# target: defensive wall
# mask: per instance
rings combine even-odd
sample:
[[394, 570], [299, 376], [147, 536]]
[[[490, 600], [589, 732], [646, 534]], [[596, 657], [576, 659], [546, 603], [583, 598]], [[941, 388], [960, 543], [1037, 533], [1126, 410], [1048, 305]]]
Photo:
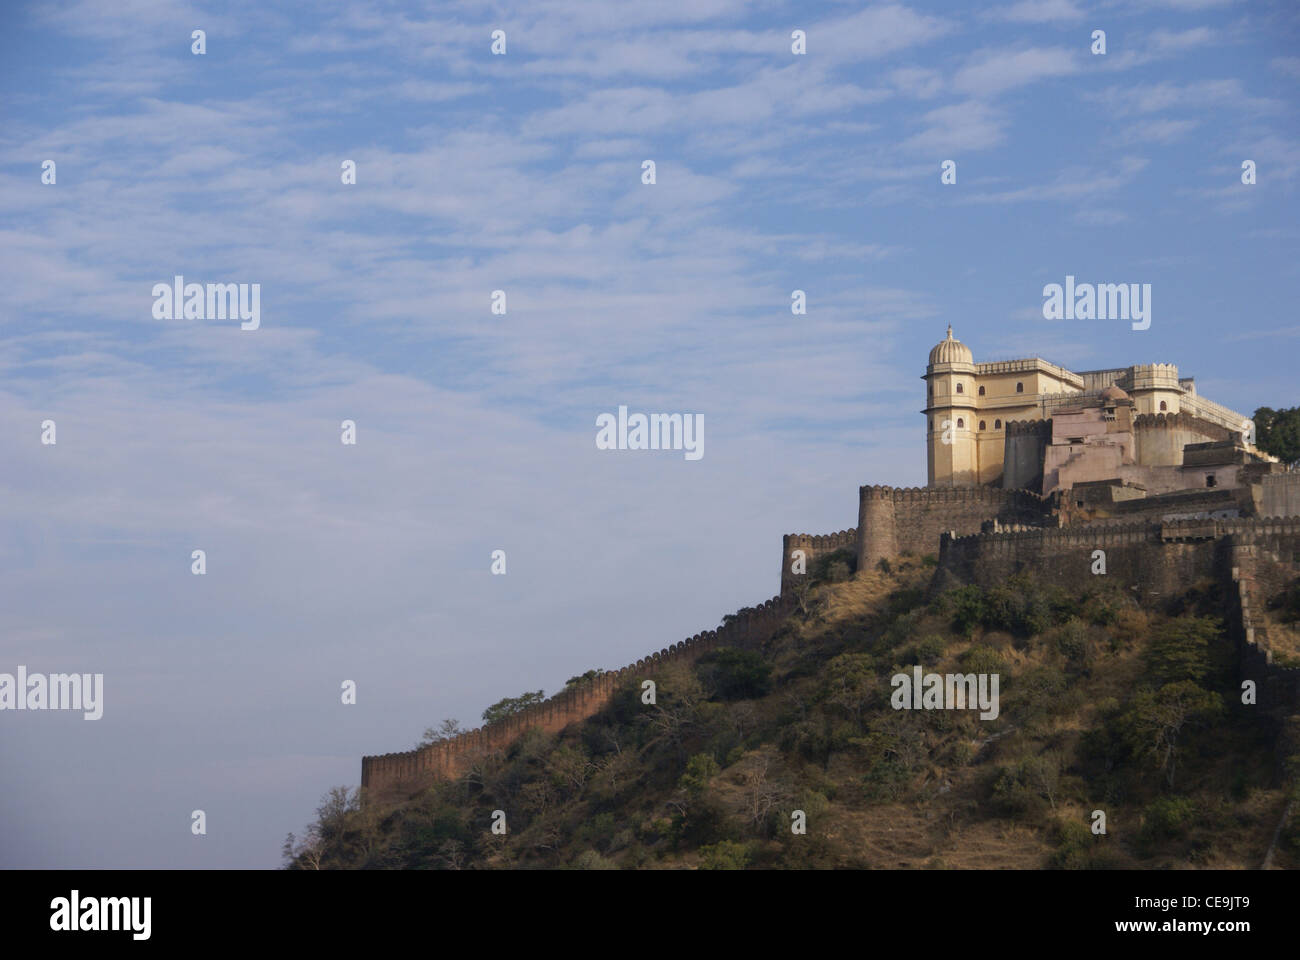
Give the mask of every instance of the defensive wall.
[[610, 701], [618, 685], [629, 679], [645, 679], [660, 667], [670, 662], [692, 662], [707, 651], [722, 647], [752, 647], [766, 642], [784, 620], [793, 606], [792, 598], [778, 596], [736, 615], [717, 630], [706, 631], [651, 654], [619, 670], [603, 672], [592, 680], [577, 682], [543, 702], [531, 706], [517, 714], [449, 739], [410, 751], [363, 757], [361, 783], [367, 801], [395, 802], [411, 796], [441, 779], [453, 779], [463, 774], [477, 757], [503, 751], [530, 727], [553, 733], [596, 714]]
[[855, 558], [858, 556], [859, 538], [859, 529], [853, 528], [826, 535], [790, 534], [783, 536], [783, 553], [781, 579], [782, 594], [790, 584], [801, 576], [794, 572], [795, 559], [793, 555], [795, 550], [802, 550], [804, 554], [804, 572], [810, 574], [813, 569], [813, 562], [820, 555], [825, 555], [840, 550], [850, 550]]
[[883, 559], [893, 559], [905, 553], [917, 555], [934, 554], [942, 533], [953, 531], [962, 534], [979, 533], [985, 520], [1035, 525], [1056, 522], [1044, 498], [1030, 491], [983, 487], [951, 487], [901, 488], [873, 485], [860, 487], [858, 566], [860, 571], [869, 569]]
[[[1180, 520], [1158, 523], [1103, 522], [1056, 529], [941, 536], [939, 564], [930, 587], [930, 595], [966, 582], [992, 587], [1027, 569], [1039, 580], [1075, 589], [1093, 577], [1094, 551], [1104, 551], [1106, 577], [1118, 579], [1144, 602], [1154, 603], [1178, 593], [1200, 579], [1216, 579], [1225, 586], [1226, 621], [1240, 653], [1241, 677], [1256, 681], [1258, 705], [1278, 722], [1300, 710], [1300, 669], [1276, 664], [1261, 613], [1267, 597], [1281, 590], [1300, 570], [1300, 518], [1267, 518]], [[1283, 750], [1293, 752], [1300, 744], [1286, 744]]]

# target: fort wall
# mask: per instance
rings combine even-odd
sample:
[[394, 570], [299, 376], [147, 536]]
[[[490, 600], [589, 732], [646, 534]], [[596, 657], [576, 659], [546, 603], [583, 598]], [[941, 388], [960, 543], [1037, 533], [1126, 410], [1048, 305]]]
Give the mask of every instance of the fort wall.
[[813, 562], [818, 556], [841, 550], [849, 550], [857, 558], [859, 543], [859, 532], [856, 527], [835, 533], [823, 535], [789, 534], [783, 537], [781, 580], [781, 589], [783, 593], [791, 584], [799, 579], [799, 575], [793, 572], [794, 559], [792, 555], [795, 550], [804, 551], [805, 571], [810, 574], [813, 569]]
[[[1065, 528], [941, 537], [939, 565], [930, 588], [930, 595], [967, 582], [990, 588], [1027, 569], [1041, 581], [1073, 589], [1093, 577], [1093, 551], [1105, 551], [1106, 577], [1117, 578], [1146, 603], [1158, 602], [1205, 578], [1215, 579], [1225, 585], [1225, 611], [1229, 634], [1237, 645], [1241, 679], [1255, 681], [1258, 707], [1281, 727], [1287, 717], [1300, 711], [1300, 669], [1275, 663], [1264, 618], [1260, 615], [1267, 597], [1281, 590], [1300, 570], [1300, 517], [1122, 523], [1096, 523]], [[1288, 742], [1279, 745], [1280, 756], [1296, 752], [1300, 744]]]
[[791, 598], [777, 597], [741, 612], [717, 630], [706, 631], [651, 654], [619, 670], [604, 672], [591, 680], [575, 683], [542, 703], [532, 705], [514, 716], [416, 750], [362, 758], [361, 784], [366, 801], [397, 802], [430, 786], [436, 780], [453, 779], [463, 774], [478, 757], [503, 751], [528, 729], [535, 728], [554, 734], [601, 711], [610, 701], [619, 685], [628, 680], [646, 679], [661, 666], [670, 662], [692, 662], [707, 651], [721, 647], [753, 647], [768, 640], [793, 607]]
[[897, 488], [886, 486], [864, 486], [860, 488], [858, 571], [870, 569], [882, 559], [892, 559], [907, 553], [915, 555], [933, 554], [943, 532], [978, 533], [986, 520], [996, 519], [1003, 523], [1039, 524], [1053, 521], [1043, 498], [1033, 492], [989, 487]]
[[1042, 491], [1043, 466], [1053, 427], [1052, 419], [1007, 422], [1004, 443], [1002, 488]]
[[1300, 470], [1293, 470], [1288, 472], [1265, 475], [1260, 480], [1259, 500], [1256, 509], [1261, 517], [1277, 517], [1300, 516]]
[[1183, 445], [1228, 440], [1237, 435], [1223, 426], [1186, 412], [1173, 413], [1150, 413], [1138, 415], [1133, 421], [1136, 461], [1143, 466], [1166, 465], [1182, 465]]

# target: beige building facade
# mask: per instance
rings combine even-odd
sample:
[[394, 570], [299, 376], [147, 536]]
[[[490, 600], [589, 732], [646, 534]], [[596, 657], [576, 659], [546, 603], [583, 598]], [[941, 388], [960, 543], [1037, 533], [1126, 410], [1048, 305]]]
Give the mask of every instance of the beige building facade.
[[[1218, 440], [1222, 431], [1239, 434], [1250, 428], [1246, 416], [1197, 395], [1194, 379], [1181, 377], [1175, 364], [1162, 363], [1076, 372], [1039, 358], [982, 363], [975, 363], [971, 349], [953, 337], [950, 325], [946, 337], [931, 350], [925, 374], [928, 487], [1003, 486], [1009, 424], [1048, 420], [1059, 414], [1065, 423], [1085, 407], [1102, 407], [1110, 387], [1122, 392], [1127, 433], [1136, 418], [1162, 414], [1181, 423], [1205, 424], [1206, 439]], [[1182, 444], [1156, 443], [1140, 435], [1129, 440], [1122, 459], [1135, 465], [1182, 465]]]

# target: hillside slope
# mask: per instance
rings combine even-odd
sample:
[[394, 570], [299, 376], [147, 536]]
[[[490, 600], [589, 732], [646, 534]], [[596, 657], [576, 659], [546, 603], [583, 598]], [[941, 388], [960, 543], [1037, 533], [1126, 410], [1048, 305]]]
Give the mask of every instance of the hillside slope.
[[[655, 681], [655, 703], [644, 703], [640, 682], [628, 681], [601, 713], [554, 736], [531, 730], [501, 755], [480, 757], [463, 775], [396, 806], [360, 804], [355, 793], [334, 790], [303, 838], [286, 845], [286, 861], [292, 867], [441, 869], [516, 868], [1259, 868], [1282, 822], [1272, 867], [1300, 866], [1300, 814], [1281, 822], [1294, 792], [1296, 760], [1277, 757], [1278, 737], [1240, 697], [1232, 651], [1217, 617], [1223, 606], [1215, 583], [1195, 584], [1160, 609], [1141, 609], [1119, 589], [1090, 585], [1072, 594], [1021, 579], [992, 590], [962, 587], [925, 602], [932, 566], [910, 559], [853, 577], [843, 564], [822, 564], [818, 582], [762, 650], [718, 649], [694, 664], [666, 664], [643, 678]], [[998, 675], [1001, 700], [997, 719], [980, 719], [977, 710], [904, 710], [891, 707], [891, 677], [918, 665], [928, 672]], [[1096, 810], [1105, 814], [1105, 835], [1092, 832]]]

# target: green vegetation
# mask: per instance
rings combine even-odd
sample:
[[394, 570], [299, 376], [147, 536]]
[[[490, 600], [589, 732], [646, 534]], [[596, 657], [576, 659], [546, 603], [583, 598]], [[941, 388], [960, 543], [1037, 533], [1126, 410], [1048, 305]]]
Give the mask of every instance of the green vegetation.
[[483, 712], [482, 717], [485, 724], [496, 722], [523, 711], [530, 706], [545, 701], [543, 689], [532, 692], [526, 692], [516, 697], [507, 697], [491, 705]]
[[1255, 411], [1253, 419], [1256, 430], [1256, 445], [1262, 450], [1278, 458], [1286, 464], [1294, 466], [1300, 463], [1300, 407], [1289, 408], [1278, 410], [1262, 406]]
[[[337, 789], [322, 804], [315, 823], [285, 846], [286, 864], [299, 868], [497, 869], [706, 869], [968, 867], [1112, 868], [1259, 867], [1287, 802], [1292, 802], [1276, 853], [1280, 866], [1300, 866], [1300, 757], [1284, 789], [1273, 781], [1275, 737], [1241, 701], [1236, 669], [1214, 585], [1199, 584], [1157, 606], [1140, 607], [1125, 590], [1093, 585], [1069, 592], [1023, 576], [993, 589], [965, 586], [928, 601], [924, 591], [933, 570], [923, 558], [905, 558], [842, 581], [830, 569], [844, 558], [826, 562], [823, 582], [807, 590], [790, 617], [761, 647], [714, 649], [694, 662], [667, 660], [618, 685], [604, 711], [556, 736], [531, 729], [500, 755], [469, 757], [463, 775], [390, 806], [359, 803], [355, 792]], [[893, 710], [890, 677], [915, 666], [937, 673], [991, 673], [1000, 676], [1000, 714], [984, 722], [975, 710]], [[507, 716], [542, 698], [541, 691], [499, 701], [483, 717]], [[489, 830], [494, 810], [506, 811], [508, 832], [497, 836]], [[656, 703], [642, 703], [641, 680], [656, 681]], [[1106, 834], [1093, 833], [1094, 811], [1105, 813]], [[428, 739], [460, 729], [450, 720]], [[791, 832], [801, 810], [807, 834]]]

